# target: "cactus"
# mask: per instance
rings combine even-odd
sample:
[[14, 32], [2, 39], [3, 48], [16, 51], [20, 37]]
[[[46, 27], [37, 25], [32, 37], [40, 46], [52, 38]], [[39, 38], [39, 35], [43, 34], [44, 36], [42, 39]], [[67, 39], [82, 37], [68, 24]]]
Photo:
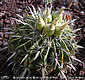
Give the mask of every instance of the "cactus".
[[[57, 75], [59, 73], [65, 77], [66, 78], [63, 72], [61, 71], [65, 69], [67, 65], [70, 66], [69, 64], [73, 64], [71, 62], [71, 56], [74, 56], [75, 52], [77, 49], [77, 42], [75, 42], [75, 40], [71, 39], [75, 36], [74, 31], [73, 33], [71, 28], [69, 32], [69, 29], [72, 22], [72, 20], [67, 21], [61, 17], [64, 17], [59, 15], [63, 14], [62, 13], [62, 10], [65, 10], [61, 8], [58, 12], [57, 15], [55, 11], [54, 12], [52, 11], [49, 12], [49, 8], [45, 8], [45, 10], [47, 10], [47, 13], [45, 13], [44, 12], [43, 14], [44, 10], [40, 10], [43, 12], [36, 11], [36, 15], [35, 15], [33, 10], [32, 15], [24, 17], [23, 20], [23, 22], [21, 21], [20, 20], [21, 23], [17, 25], [16, 29], [14, 29], [15, 34], [11, 36], [10, 40], [9, 41], [9, 50], [17, 53], [13, 55], [7, 60], [12, 59], [13, 59], [14, 63], [13, 69], [16, 74], [16, 75], [21, 76], [32, 76], [32, 74], [34, 75], [35, 73], [38, 74], [43, 77], [51, 75], [52, 72], [53, 74]], [[54, 17], [56, 18], [52, 17], [52, 19], [51, 20], [47, 20], [49, 19], [47, 15], [47, 14], [48, 13], [50, 13], [50, 16], [56, 16]], [[60, 17], [61, 19], [63, 21], [60, 21]], [[19, 23], [19, 20], [17, 20], [18, 21]], [[70, 22], [70, 26], [69, 24]]]

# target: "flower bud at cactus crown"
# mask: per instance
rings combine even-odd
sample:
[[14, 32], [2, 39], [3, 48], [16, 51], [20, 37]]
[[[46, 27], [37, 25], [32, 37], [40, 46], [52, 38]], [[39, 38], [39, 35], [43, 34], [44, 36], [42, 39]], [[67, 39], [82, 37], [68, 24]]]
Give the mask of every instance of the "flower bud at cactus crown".
[[45, 23], [42, 17], [39, 15], [38, 18], [37, 29], [41, 31], [42, 29], [45, 25]]
[[51, 9], [52, 8], [47, 8], [46, 17], [47, 15], [47, 21], [50, 22], [52, 21]]

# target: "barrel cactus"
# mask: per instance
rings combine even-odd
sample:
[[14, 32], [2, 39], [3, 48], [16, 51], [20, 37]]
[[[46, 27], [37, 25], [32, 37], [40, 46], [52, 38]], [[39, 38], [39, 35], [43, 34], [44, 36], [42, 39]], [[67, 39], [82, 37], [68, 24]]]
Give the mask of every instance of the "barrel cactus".
[[32, 10], [29, 6], [28, 9], [29, 9], [31, 14], [28, 15], [23, 17], [19, 16], [21, 20], [15, 19], [15, 20], [20, 23], [16, 25], [17, 26], [13, 28], [14, 33], [11, 37], [9, 41], [9, 51], [13, 52], [12, 56], [9, 57], [8, 60], [12, 59], [13, 61], [13, 70], [17, 77], [18, 76], [23, 76], [21, 77], [28, 76], [40, 76], [44, 77], [49, 76], [56, 76], [59, 74], [65, 77], [64, 72], [67, 68], [69, 66], [73, 68], [74, 70], [73, 64], [72, 66], [71, 58], [75, 55], [75, 51], [77, 51], [77, 42], [74, 41], [76, 40], [72, 38], [75, 36], [75, 35], [72, 29], [72, 27], [71, 23], [73, 23], [73, 20], [71, 20], [71, 16], [69, 15], [65, 15], [64, 13], [64, 9], [66, 8], [62, 8], [58, 11], [52, 11], [52, 9], [48, 7], [47, 7], [44, 9], [40, 9], [40, 7], [37, 11], [32, 5]]

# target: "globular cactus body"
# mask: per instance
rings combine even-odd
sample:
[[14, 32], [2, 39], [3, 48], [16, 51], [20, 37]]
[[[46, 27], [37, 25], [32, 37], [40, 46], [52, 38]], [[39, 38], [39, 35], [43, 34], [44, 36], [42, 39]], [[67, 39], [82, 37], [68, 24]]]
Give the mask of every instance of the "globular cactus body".
[[[63, 70], [65, 65], [69, 64], [71, 60], [70, 61], [70, 56], [74, 55], [76, 48], [75, 40], [72, 40], [72, 38], [74, 35], [74, 33], [72, 33], [70, 28], [67, 28], [72, 24], [69, 25], [70, 21], [67, 21], [62, 18], [64, 17], [59, 15], [61, 15], [64, 8], [61, 8], [56, 15], [56, 12], [49, 11], [50, 8], [47, 8], [44, 10], [48, 11], [43, 14], [41, 13], [43, 12], [35, 11], [37, 16], [34, 16], [33, 12], [31, 12], [33, 16], [29, 16], [25, 18], [23, 18], [24, 24], [21, 23], [19, 27], [16, 27], [14, 37], [11, 38], [9, 44], [10, 42], [10, 50], [14, 50], [17, 53], [15, 57], [13, 58], [16, 63], [15, 62], [14, 67], [18, 65], [23, 65], [21, 66], [25, 67], [23, 68], [29, 72], [32, 71], [34, 71], [30, 73], [34, 74], [37, 70], [37, 74], [38, 73], [43, 76], [41, 73], [41, 70], [44, 75], [48, 75], [53, 72], [55, 74], [60, 71]], [[28, 23], [25, 25], [24, 25], [27, 20]], [[70, 29], [70, 32], [69, 30]], [[12, 48], [14, 49], [11, 49]]]

